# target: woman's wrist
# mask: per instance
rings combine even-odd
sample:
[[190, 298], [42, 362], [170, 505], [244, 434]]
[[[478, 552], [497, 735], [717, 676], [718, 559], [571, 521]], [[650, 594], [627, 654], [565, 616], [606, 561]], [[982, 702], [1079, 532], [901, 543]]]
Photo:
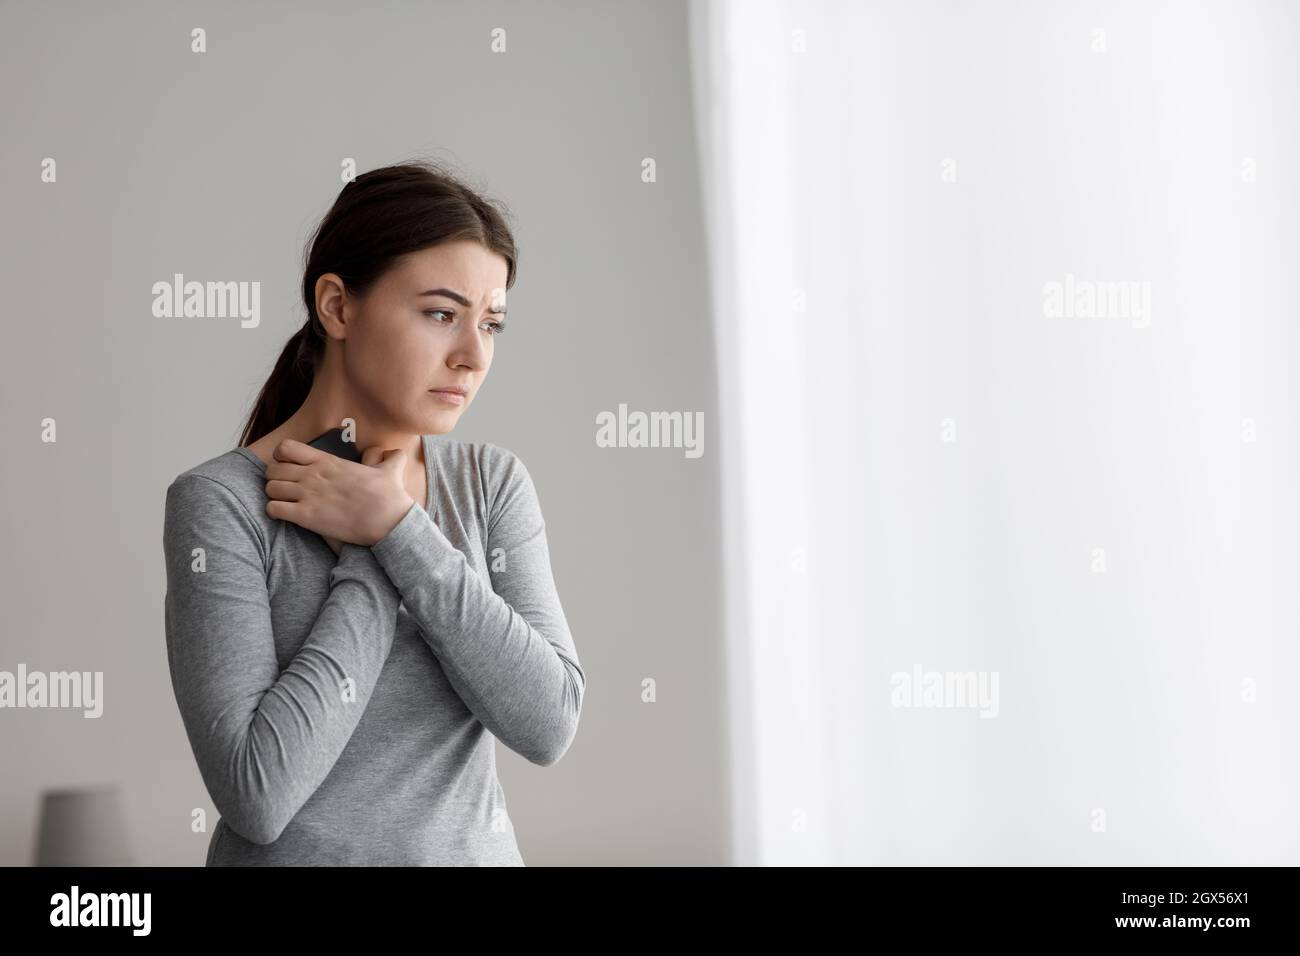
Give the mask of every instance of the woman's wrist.
[[382, 515], [378, 516], [374, 527], [367, 541], [367, 546], [372, 547], [387, 536], [405, 517], [416, 503], [410, 495], [405, 493], [399, 498], [395, 498], [390, 505], [383, 510]]

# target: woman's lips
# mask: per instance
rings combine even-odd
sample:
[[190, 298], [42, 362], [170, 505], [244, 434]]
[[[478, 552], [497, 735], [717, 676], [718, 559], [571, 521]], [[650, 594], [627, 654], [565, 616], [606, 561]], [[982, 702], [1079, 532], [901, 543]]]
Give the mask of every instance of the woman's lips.
[[456, 391], [446, 390], [430, 390], [431, 394], [451, 404], [460, 406], [465, 404], [466, 396]]

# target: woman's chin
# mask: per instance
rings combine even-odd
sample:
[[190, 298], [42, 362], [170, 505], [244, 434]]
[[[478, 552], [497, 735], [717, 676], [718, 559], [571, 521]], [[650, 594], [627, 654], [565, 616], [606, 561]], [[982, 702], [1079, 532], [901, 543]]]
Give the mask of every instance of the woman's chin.
[[424, 416], [423, 421], [422, 434], [444, 434], [453, 430], [460, 418], [460, 410], [437, 412]]

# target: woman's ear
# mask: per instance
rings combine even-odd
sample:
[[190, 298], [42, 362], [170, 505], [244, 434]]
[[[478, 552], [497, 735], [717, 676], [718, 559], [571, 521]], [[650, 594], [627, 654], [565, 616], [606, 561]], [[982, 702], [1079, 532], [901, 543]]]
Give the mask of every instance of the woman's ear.
[[346, 338], [348, 316], [346, 308], [347, 298], [346, 289], [340, 277], [334, 273], [325, 273], [316, 280], [315, 297], [317, 317], [328, 337], [342, 340]]

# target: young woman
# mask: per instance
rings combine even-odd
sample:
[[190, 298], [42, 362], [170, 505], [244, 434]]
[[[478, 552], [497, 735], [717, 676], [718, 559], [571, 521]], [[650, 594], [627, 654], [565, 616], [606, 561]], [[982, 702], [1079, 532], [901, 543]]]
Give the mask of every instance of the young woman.
[[[566, 752], [576, 732], [586, 681], [553, 581], [542, 514], [532, 479], [517, 455], [497, 445], [444, 440], [482, 386], [505, 321], [504, 293], [515, 280], [516, 248], [500, 211], [450, 174], [427, 162], [368, 171], [345, 186], [313, 236], [302, 282], [308, 321], [286, 344], [235, 448], [177, 476], [167, 490], [164, 526], [166, 643], [175, 698], [204, 783], [220, 815], [208, 847], [206, 865], [523, 865], [495, 767], [494, 738], [538, 765], [551, 766]], [[311, 446], [310, 442], [339, 428], [357, 451], [352, 459]]]

